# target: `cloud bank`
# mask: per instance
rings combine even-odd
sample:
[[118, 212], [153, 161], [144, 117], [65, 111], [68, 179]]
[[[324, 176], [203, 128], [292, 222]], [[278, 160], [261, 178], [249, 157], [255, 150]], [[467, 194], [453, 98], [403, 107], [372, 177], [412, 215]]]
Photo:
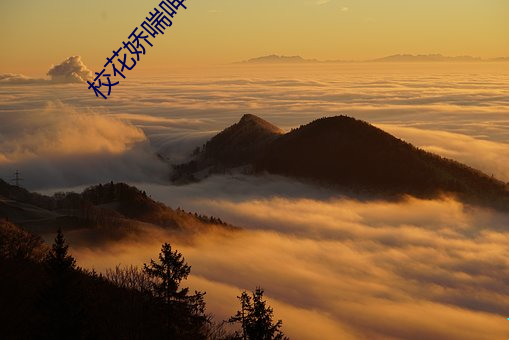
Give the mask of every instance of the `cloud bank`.
[[72, 107], [58, 102], [48, 102], [46, 108], [35, 115], [25, 116], [21, 115], [9, 117], [9, 123], [0, 127], [3, 138], [0, 144], [0, 155], [12, 162], [38, 157], [51, 157], [58, 154], [58, 156], [73, 155], [77, 156], [104, 152], [114, 154], [122, 153], [128, 149], [134, 144], [145, 140], [145, 135], [140, 129], [115, 119], [97, 114], [80, 112]]
[[[509, 181], [507, 148], [509, 123], [509, 93], [505, 85], [509, 75], [491, 65], [477, 65], [481, 70], [449, 64], [445, 70], [439, 65], [427, 65], [420, 69], [410, 65], [369, 65], [347, 64], [300, 67], [288, 66], [278, 68], [229, 66], [212, 70], [181, 70], [167, 77], [138, 79], [122, 83], [107, 100], [98, 100], [92, 91], [79, 86], [70, 86], [53, 82], [51, 86], [28, 86], [14, 82], [3, 86], [0, 92], [0, 124], [8, 125], [11, 116], [37, 114], [46, 107], [46, 101], [59, 101], [83, 111], [90, 111], [125, 122], [142, 130], [153, 153], [159, 153], [172, 163], [183, 162], [192, 150], [225, 127], [237, 122], [244, 113], [257, 114], [283, 128], [288, 130], [322, 116], [345, 114], [360, 118], [386, 129], [395, 135], [430, 151], [458, 160], [505, 181]], [[56, 187], [51, 178], [47, 178], [48, 188]]]
[[91, 112], [83, 111], [57, 101], [46, 102], [44, 109], [25, 114], [15, 113], [6, 113], [1, 116], [4, 123], [0, 125], [0, 174], [8, 180], [15, 169], [19, 169], [24, 174], [27, 186], [36, 188], [52, 183], [54, 185], [69, 186], [114, 180], [161, 180], [169, 171], [166, 165], [159, 160], [149, 144], [142, 130], [121, 120]]
[[507, 215], [467, 206], [451, 199], [429, 201], [409, 198], [403, 203], [361, 202], [339, 198], [329, 191], [272, 176], [249, 178], [243, 176], [213, 177], [204, 182], [183, 187], [152, 184], [169, 173], [165, 165], [152, 155], [158, 152], [175, 161], [213, 134], [238, 120], [243, 113], [257, 114], [288, 130], [324, 115], [347, 114], [384, 127], [392, 133], [426, 149], [457, 159], [506, 180], [509, 137], [507, 72], [482, 64], [483, 70], [429, 65], [409, 70], [410, 66], [372, 66], [350, 64], [321, 67], [236, 68], [230, 65], [226, 69], [179, 71], [164, 78], [134, 79], [119, 86], [107, 101], [100, 101], [80, 86], [23, 86], [14, 82], [0, 89], [0, 172], [9, 177], [17, 167], [32, 181], [27, 187], [48, 188], [120, 180], [134, 182], [154, 197], [184, 209], [221, 217], [225, 221], [246, 227], [244, 232], [232, 234], [204, 233], [191, 239], [152, 230], [134, 240], [110, 245], [72, 248], [81, 265], [103, 269], [117, 264], [143, 263], [156, 256], [163, 241], [172, 241], [192, 265], [192, 288], [207, 290], [208, 307], [221, 319], [233, 315], [240, 290], [263, 286], [290, 336], [300, 339], [360, 339], [485, 339], [508, 338], [507, 319], [509, 263]]
[[[143, 237], [123, 243], [111, 244], [104, 248], [76, 247], [72, 250], [81, 264], [101, 270], [119, 264], [142, 263], [157, 255], [161, 242], [170, 241], [181, 251], [192, 266], [191, 288], [206, 290], [209, 310], [222, 320], [235, 313], [235, 297], [243, 289], [265, 288], [277, 317], [284, 319], [284, 331], [293, 338], [308, 339], [373, 339], [492, 339], [507, 336], [506, 313], [509, 302], [509, 254], [507, 250], [509, 215], [466, 206], [452, 199], [422, 200], [411, 198], [399, 203], [377, 202], [361, 202], [333, 197], [328, 199], [297, 198], [296, 193], [268, 198], [262, 188], [262, 199], [256, 192], [257, 183], [244, 184], [228, 195], [223, 193], [216, 199], [205, 193], [218, 184], [207, 181], [195, 188], [193, 197], [182, 188], [166, 187], [166, 196], [179, 201], [187, 208], [197, 208], [199, 212], [213, 214], [233, 223], [247, 227], [245, 231], [230, 234], [220, 233], [202, 233], [189, 237], [148, 231]], [[286, 187], [285, 183], [273, 183], [274, 187]], [[245, 192], [250, 187], [252, 198]]]
[[0, 73], [0, 84], [43, 84], [66, 83], [86, 83], [86, 81], [94, 78], [94, 74], [83, 62], [80, 56], [73, 56], [69, 57], [59, 64], [51, 66], [47, 73], [50, 79], [40, 79], [27, 76], [22, 74], [6, 73]]
[[[0, 108], [5, 112], [13, 115], [44, 110], [47, 100], [57, 100], [85, 111], [89, 110], [130, 123], [143, 131], [152, 149], [174, 163], [182, 162], [191, 151], [223, 128], [236, 122], [245, 113], [256, 114], [287, 130], [309, 122], [317, 117], [347, 114], [388, 129], [395, 135], [426, 149], [459, 160], [508, 182], [509, 175], [506, 169], [509, 120], [509, 93], [505, 85], [509, 74], [492, 65], [449, 65], [445, 68], [439, 65], [386, 65], [346, 64], [338, 65], [283, 66], [276, 68], [265, 66], [250, 67], [229, 65], [212, 69], [179, 70], [166, 77], [133, 79], [116, 87], [108, 100], [98, 100], [91, 90], [52, 82], [53, 86], [26, 86], [14, 82], [2, 87], [0, 94]], [[0, 120], [2, 124], [10, 116], [2, 113]]]
[[16, 83], [20, 84], [29, 83], [42, 83], [46, 81], [43, 79], [39, 79], [28, 77], [24, 75], [20, 74], [8, 73], [4, 73], [0, 74], [0, 84], [11, 83]]

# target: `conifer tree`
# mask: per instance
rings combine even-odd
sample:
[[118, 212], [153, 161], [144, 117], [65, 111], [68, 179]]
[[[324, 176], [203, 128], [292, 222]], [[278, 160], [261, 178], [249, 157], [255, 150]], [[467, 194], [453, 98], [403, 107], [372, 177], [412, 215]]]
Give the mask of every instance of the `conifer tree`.
[[283, 321], [279, 320], [273, 324], [273, 309], [269, 306], [267, 304], [263, 297], [264, 292], [261, 288], [257, 288], [251, 297], [245, 290], [238, 298], [241, 304], [241, 310], [237, 311], [235, 315], [228, 320], [231, 323], [240, 323], [242, 329], [242, 333], [236, 333], [236, 338], [244, 340], [280, 340], [287, 339], [280, 329]]
[[192, 267], [186, 264], [182, 254], [172, 250], [170, 244], [164, 243], [162, 247], [158, 262], [151, 260], [149, 265], [144, 264], [144, 271], [151, 277], [155, 279], [153, 287], [155, 295], [161, 298], [164, 302], [166, 304], [183, 299], [188, 294], [188, 288], [179, 289], [181, 281], [187, 278]]
[[48, 283], [44, 288], [41, 295], [40, 308], [42, 309], [45, 320], [45, 326], [42, 331], [44, 337], [54, 339], [78, 339], [84, 337], [83, 327], [82, 292], [78, 278], [78, 273], [76, 269], [76, 261], [68, 252], [68, 247], [61, 229], [58, 229], [56, 237], [51, 249], [48, 253], [45, 259], [45, 265], [48, 276]]
[[48, 268], [52, 272], [57, 275], [62, 275], [67, 274], [71, 272], [76, 269], [76, 261], [68, 252], [68, 245], [66, 244], [64, 236], [62, 230], [59, 228], [57, 231], [57, 235], [52, 246], [52, 248], [48, 253], [46, 257], [46, 264]]
[[152, 279], [152, 288], [154, 296], [158, 298], [161, 303], [166, 316], [167, 338], [194, 339], [202, 339], [203, 329], [208, 320], [204, 313], [205, 305], [203, 298], [205, 293], [197, 292], [193, 295], [189, 295], [189, 288], [181, 288], [180, 285], [182, 281], [186, 279], [190, 273], [191, 268], [185, 261], [181, 253], [177, 251], [173, 251], [169, 242], [162, 245], [159, 261], [151, 260], [149, 264], [144, 264], [144, 270]]

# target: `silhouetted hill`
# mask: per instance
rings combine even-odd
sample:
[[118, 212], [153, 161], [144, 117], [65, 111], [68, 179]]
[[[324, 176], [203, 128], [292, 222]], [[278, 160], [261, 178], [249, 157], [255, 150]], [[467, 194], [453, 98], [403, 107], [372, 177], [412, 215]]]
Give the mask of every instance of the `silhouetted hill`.
[[24, 188], [12, 185], [0, 179], [0, 198], [3, 197], [12, 200], [35, 205], [35, 206], [46, 209], [50, 209], [54, 208], [54, 200], [50, 197], [35, 193], [30, 192]]
[[252, 152], [258, 152], [260, 149], [265, 147], [278, 136], [284, 132], [270, 123], [254, 115], [247, 114], [242, 117], [240, 121], [215, 136], [205, 144], [203, 156], [205, 160], [211, 160], [218, 161], [226, 166], [234, 167], [242, 164], [251, 159]]
[[[236, 139], [228, 140], [228, 131], [235, 130], [235, 125], [220, 133], [222, 145], [228, 145], [229, 152], [216, 162], [223, 165], [232, 164], [244, 167], [255, 173], [267, 172], [305, 180], [338, 188], [344, 192], [379, 197], [398, 197], [406, 194], [421, 197], [434, 197], [444, 194], [453, 194], [466, 201], [505, 209], [509, 207], [509, 191], [506, 184], [465, 165], [419, 149], [365, 122], [345, 116], [322, 118], [285, 134], [273, 134], [272, 138], [259, 141], [253, 137], [248, 141], [248, 145], [243, 144], [238, 150], [249, 150], [249, 152], [236, 152]], [[216, 153], [208, 153], [207, 148], [196, 156], [198, 160], [206, 158], [209, 171], [213, 171], [212, 162]], [[196, 161], [195, 165], [206, 164]], [[204, 170], [198, 166], [195, 171]]]
[[248, 59], [250, 60], [240, 62], [240, 64], [290, 64], [335, 63], [369, 62], [392, 62], [399, 63], [412, 62], [417, 63], [440, 62], [505, 62], [509, 61], [509, 57], [490, 58], [484, 59], [479, 57], [464, 55], [466, 56], [446, 56], [439, 54], [421, 54], [417, 55], [409, 54], [396, 54], [368, 60], [329, 60], [307, 59], [300, 56], [280, 56], [272, 54], [274, 55], [270, 55]]
[[[175, 168], [174, 180], [191, 180], [196, 177], [202, 177], [210, 173], [218, 172], [252, 163], [255, 157], [261, 153], [270, 143], [283, 133], [281, 129], [255, 115], [247, 114], [241, 118], [239, 122], [227, 128], [223, 131], [215, 136], [204, 145], [202, 149], [197, 151], [197, 157], [191, 162]], [[205, 169], [206, 173], [198, 173]]]
[[146, 193], [136, 188], [123, 183], [113, 183], [101, 184], [87, 188], [80, 194], [71, 192], [67, 193], [58, 193], [51, 197], [29, 192], [25, 189], [10, 185], [0, 179], [0, 219], [8, 219], [25, 228], [38, 234], [52, 233], [59, 227], [67, 229], [101, 229], [103, 236], [112, 235], [118, 237], [137, 229], [138, 227], [149, 224], [154, 226], [179, 230], [198, 230], [209, 226], [216, 225], [230, 229], [234, 229], [219, 218], [199, 215], [187, 212], [179, 208], [175, 210], [150, 198]]
[[509, 57], [499, 57], [497, 58], [493, 58], [489, 59], [489, 61], [496, 62], [509, 62]]
[[313, 59], [305, 59], [300, 56], [288, 56], [270, 55], [254, 58], [253, 58], [241, 63], [254, 64], [285, 64], [306, 63], [315, 63], [320, 61]]
[[398, 54], [375, 59], [370, 61], [377, 62], [478, 62], [483, 60], [479, 57], [465, 56], [456, 56], [454, 57], [444, 56], [440, 54], [414, 55], [408, 54]]

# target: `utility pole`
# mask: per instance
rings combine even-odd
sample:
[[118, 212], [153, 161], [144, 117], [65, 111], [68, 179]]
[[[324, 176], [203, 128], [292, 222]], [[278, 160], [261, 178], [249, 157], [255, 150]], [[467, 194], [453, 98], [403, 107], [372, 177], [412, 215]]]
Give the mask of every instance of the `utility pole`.
[[14, 175], [14, 179], [13, 177], [12, 182], [14, 182], [16, 187], [20, 187], [20, 185], [19, 185], [22, 180], [23, 182], [23, 178], [20, 177], [19, 169], [18, 171], [17, 169]]

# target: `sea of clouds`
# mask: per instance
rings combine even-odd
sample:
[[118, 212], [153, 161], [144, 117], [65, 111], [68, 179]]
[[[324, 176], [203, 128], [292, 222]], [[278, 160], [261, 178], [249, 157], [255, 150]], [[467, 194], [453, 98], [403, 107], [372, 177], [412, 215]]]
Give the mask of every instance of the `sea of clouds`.
[[230, 178], [220, 176], [188, 186], [172, 187], [157, 185], [141, 186], [157, 199], [170, 204], [216, 216], [245, 229], [238, 232], [204, 232], [186, 236], [158, 230], [148, 230], [132, 239], [99, 246], [81, 245], [71, 248], [81, 265], [101, 271], [119, 265], [134, 264], [140, 266], [158, 254], [161, 243], [169, 241], [181, 252], [192, 266], [191, 279], [186, 284], [195, 289], [207, 291], [208, 311], [214, 313], [216, 320], [226, 320], [238, 307], [235, 297], [244, 289], [265, 288], [276, 317], [284, 319], [284, 331], [294, 339], [493, 339], [507, 336], [506, 314], [509, 301], [509, 231], [509, 215], [464, 205], [451, 198], [436, 200], [421, 200], [410, 197], [400, 202], [362, 202], [340, 197], [327, 190], [273, 176], [252, 179], [241, 176]]
[[323, 116], [345, 114], [365, 120], [424, 149], [461, 161], [509, 182], [509, 70], [506, 64], [438, 65], [373, 65], [369, 64], [249, 66], [225, 65], [207, 69], [179, 70], [163, 77], [129, 78], [114, 87], [108, 100], [97, 98], [83, 81], [91, 74], [76, 57], [50, 68], [51, 80], [35, 80], [22, 75], [0, 75], [0, 177], [8, 181], [16, 169], [21, 171], [26, 188], [48, 192], [112, 181], [131, 182], [170, 206], [212, 215], [244, 228], [240, 233], [206, 232], [187, 237], [152, 229], [135, 239], [100, 245], [76, 243], [72, 250], [81, 265], [101, 270], [120, 264], [140, 264], [156, 256], [162, 242], [170, 240], [192, 265], [191, 287], [207, 291], [208, 308], [220, 321], [235, 313], [235, 297], [243, 289], [265, 288], [277, 317], [284, 320], [284, 331], [296, 339], [390, 339], [491, 339], [508, 337], [507, 314], [509, 303], [509, 218], [507, 214], [464, 205], [451, 198], [420, 200], [409, 197], [401, 202], [355, 201], [330, 190], [274, 176], [214, 176], [203, 182], [180, 187], [168, 184], [171, 165], [185, 160], [189, 153], [216, 133], [239, 120], [245, 112], [258, 115], [287, 130]]
[[[89, 184], [109, 178], [116, 180], [135, 180], [138, 174], [131, 167], [139, 167], [140, 180], [146, 180], [146, 166], [149, 172], [164, 165], [145, 161], [146, 152], [137, 153], [141, 144], [149, 144], [154, 155], [158, 153], [171, 163], [183, 162], [191, 151], [219, 131], [239, 120], [244, 113], [256, 114], [287, 130], [323, 116], [346, 114], [369, 122], [423, 148], [464, 162], [508, 182], [509, 140], [509, 91], [505, 85], [509, 80], [508, 64], [498, 63], [447, 65], [387, 65], [369, 64], [250, 66], [228, 65], [202, 70], [179, 70], [166, 76], [139, 79], [129, 78], [112, 88], [112, 95], [106, 100], [96, 96], [82, 80], [93, 74], [76, 55], [53, 67], [47, 72], [53, 79], [44, 81], [20, 83], [16, 80], [0, 79], [0, 177], [7, 178], [18, 168], [24, 172], [39, 165], [27, 166], [26, 162], [41, 163], [40, 178], [26, 175], [26, 186], [39, 189]], [[65, 160], [84, 153], [91, 159], [95, 153], [102, 159], [95, 167], [100, 177], [90, 176], [80, 163], [75, 167], [76, 159]], [[121, 165], [126, 161], [121, 155], [135, 153], [124, 173], [114, 163], [115, 157]], [[43, 176], [54, 163], [53, 176]], [[159, 181], [168, 168], [152, 177]], [[54, 174], [62, 171], [59, 180]]]

